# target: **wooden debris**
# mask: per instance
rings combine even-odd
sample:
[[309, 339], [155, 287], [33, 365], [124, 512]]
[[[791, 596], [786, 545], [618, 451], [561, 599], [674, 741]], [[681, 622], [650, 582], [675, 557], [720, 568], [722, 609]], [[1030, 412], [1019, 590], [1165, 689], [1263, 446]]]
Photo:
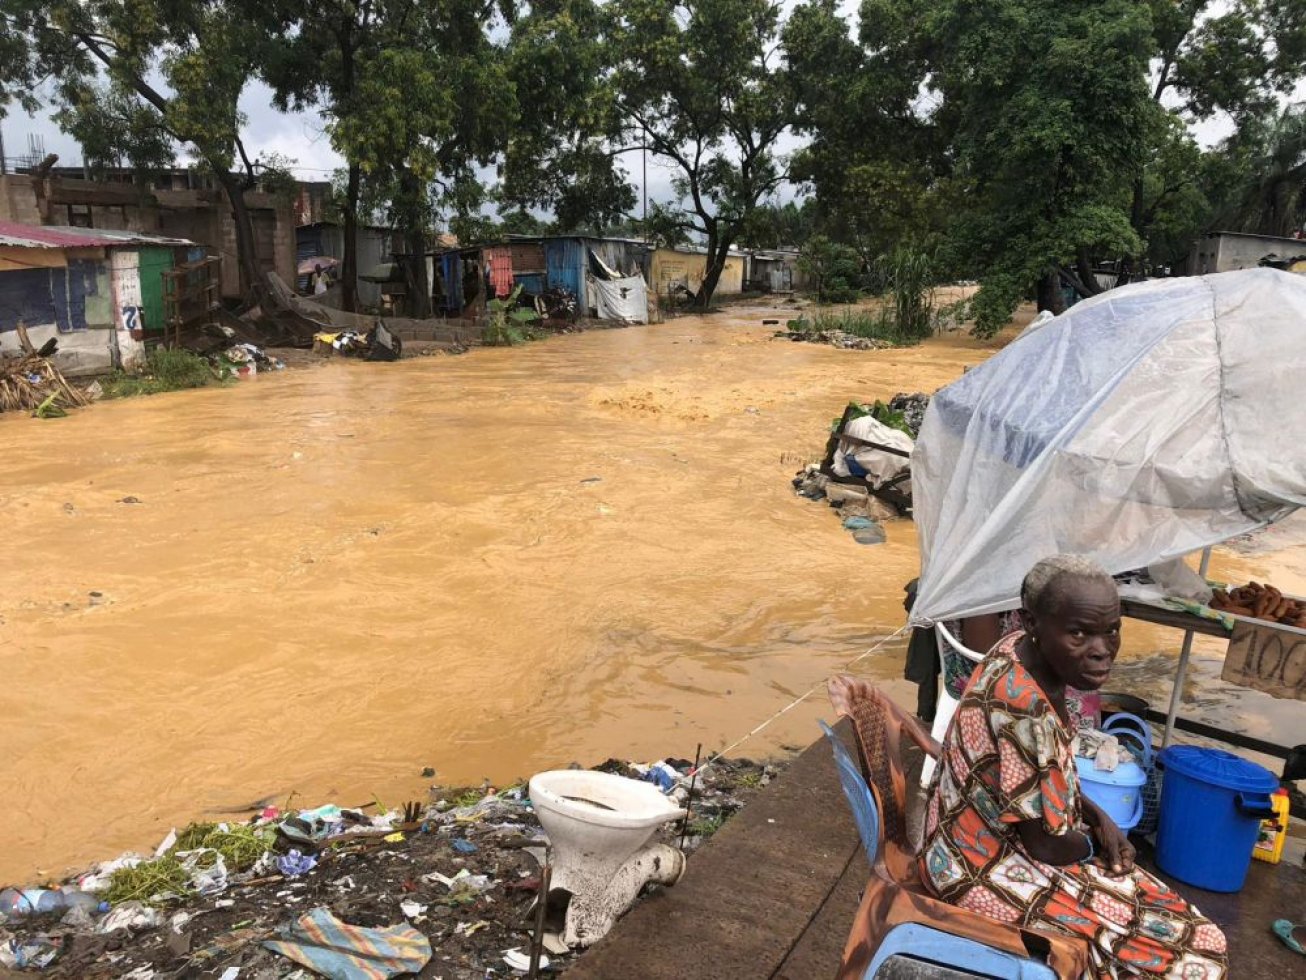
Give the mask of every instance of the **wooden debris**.
[[62, 409], [82, 407], [90, 404], [90, 398], [81, 390], [69, 384], [52, 362], [36, 353], [29, 353], [20, 357], [0, 359], [0, 411], [34, 411], [44, 404]]

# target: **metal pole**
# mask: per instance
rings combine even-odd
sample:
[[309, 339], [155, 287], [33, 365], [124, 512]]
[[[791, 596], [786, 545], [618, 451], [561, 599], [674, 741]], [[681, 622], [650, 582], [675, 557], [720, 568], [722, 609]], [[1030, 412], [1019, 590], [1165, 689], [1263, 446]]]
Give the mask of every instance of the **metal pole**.
[[532, 980], [538, 977], [543, 949], [547, 899], [551, 883], [551, 853], [546, 850], [545, 863], [541, 870], [539, 891], [537, 897], [537, 903], [534, 933], [532, 937], [528, 976]]
[[[1163, 737], [1162, 748], [1168, 747], [1171, 742], [1190, 658], [1194, 634], [1193, 630], [1186, 630], [1182, 644]], [[1209, 565], [1211, 547], [1203, 549], [1197, 573], [1205, 578]]]
[[644, 241], [648, 242], [647, 223], [647, 149], [646, 143], [641, 146], [642, 164], [642, 180], [643, 212], [642, 216], [643, 234]]
[[0, 175], [6, 175], [8, 172], [4, 152], [4, 146], [2, 125], [0, 128]]

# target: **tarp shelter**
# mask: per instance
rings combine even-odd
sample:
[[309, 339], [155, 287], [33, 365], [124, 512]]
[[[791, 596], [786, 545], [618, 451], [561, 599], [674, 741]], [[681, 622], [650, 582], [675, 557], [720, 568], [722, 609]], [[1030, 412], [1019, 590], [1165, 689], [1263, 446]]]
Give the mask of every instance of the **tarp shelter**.
[[922, 572], [912, 621], [924, 624], [1017, 607], [1021, 579], [1037, 559], [1062, 551], [1092, 556], [1114, 574], [1180, 556], [1281, 519], [1306, 502], [1306, 408], [1301, 393], [1306, 371], [1306, 278], [1268, 268], [1134, 284], [1096, 296], [1020, 339], [933, 396], [913, 453], [914, 514], [921, 542]]

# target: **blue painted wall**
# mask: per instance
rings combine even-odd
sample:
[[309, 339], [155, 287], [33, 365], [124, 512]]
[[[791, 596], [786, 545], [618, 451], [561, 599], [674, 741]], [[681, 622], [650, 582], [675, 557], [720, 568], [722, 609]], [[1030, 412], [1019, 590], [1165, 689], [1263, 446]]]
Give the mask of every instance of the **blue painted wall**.
[[544, 247], [547, 273], [550, 286], [561, 286], [572, 291], [577, 296], [582, 312], [588, 307], [584, 281], [584, 275], [587, 259], [586, 249], [582, 242], [571, 238], [545, 240]]
[[43, 268], [0, 271], [0, 331], [14, 330], [20, 318], [29, 326], [55, 324], [61, 333], [87, 329], [86, 297], [98, 295], [97, 273], [101, 264], [91, 260], [71, 260], [66, 268]]

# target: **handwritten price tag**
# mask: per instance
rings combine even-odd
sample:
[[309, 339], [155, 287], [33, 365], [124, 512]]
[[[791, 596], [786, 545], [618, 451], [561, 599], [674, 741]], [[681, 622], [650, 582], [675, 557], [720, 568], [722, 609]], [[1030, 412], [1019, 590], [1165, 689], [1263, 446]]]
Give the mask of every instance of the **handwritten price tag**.
[[1306, 633], [1274, 629], [1236, 621], [1226, 655], [1222, 678], [1231, 683], [1265, 692], [1277, 697], [1306, 700]]

